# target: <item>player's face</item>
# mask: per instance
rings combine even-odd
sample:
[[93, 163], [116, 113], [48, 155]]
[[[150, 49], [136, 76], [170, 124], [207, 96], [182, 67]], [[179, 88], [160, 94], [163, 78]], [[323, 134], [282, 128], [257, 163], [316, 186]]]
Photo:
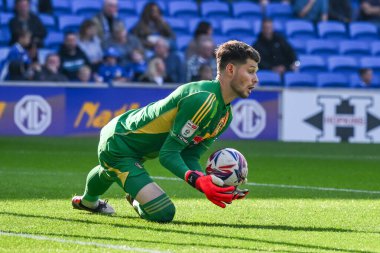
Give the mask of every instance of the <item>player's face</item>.
[[245, 98], [249, 97], [249, 96], [255, 87], [258, 82], [257, 71], [258, 71], [258, 67], [257, 63], [253, 60], [251, 59], [247, 59], [246, 63], [242, 65], [237, 65], [231, 82], [231, 87], [238, 97]]

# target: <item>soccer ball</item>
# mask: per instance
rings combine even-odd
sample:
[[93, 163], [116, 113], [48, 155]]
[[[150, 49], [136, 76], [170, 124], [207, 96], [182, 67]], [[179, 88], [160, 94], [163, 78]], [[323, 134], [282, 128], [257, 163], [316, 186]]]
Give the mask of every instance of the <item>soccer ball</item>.
[[214, 175], [223, 180], [225, 185], [232, 186], [238, 186], [246, 182], [248, 173], [248, 167], [247, 162], [244, 156], [238, 151], [234, 149], [230, 148], [225, 148], [219, 150], [215, 152], [208, 158], [206, 170], [206, 174], [210, 174]]

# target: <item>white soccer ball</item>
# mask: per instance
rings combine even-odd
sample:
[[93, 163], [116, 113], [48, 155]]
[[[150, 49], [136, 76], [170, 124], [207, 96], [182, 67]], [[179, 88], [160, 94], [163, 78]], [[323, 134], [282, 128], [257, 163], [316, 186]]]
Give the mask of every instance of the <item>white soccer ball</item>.
[[230, 148], [225, 148], [219, 150], [215, 152], [209, 157], [207, 162], [206, 173], [209, 174], [214, 175], [223, 180], [225, 185], [232, 186], [239, 186], [247, 181], [248, 171], [248, 167], [247, 162], [244, 156], [238, 151], [234, 149]]

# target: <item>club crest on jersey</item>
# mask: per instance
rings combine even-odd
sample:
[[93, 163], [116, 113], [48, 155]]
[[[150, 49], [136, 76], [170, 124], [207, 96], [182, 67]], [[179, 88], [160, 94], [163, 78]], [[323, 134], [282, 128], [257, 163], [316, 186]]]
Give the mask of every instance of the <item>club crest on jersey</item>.
[[181, 135], [186, 138], [187, 138], [193, 135], [198, 128], [198, 126], [194, 124], [191, 120], [188, 120], [184, 126], [183, 127], [181, 131]]

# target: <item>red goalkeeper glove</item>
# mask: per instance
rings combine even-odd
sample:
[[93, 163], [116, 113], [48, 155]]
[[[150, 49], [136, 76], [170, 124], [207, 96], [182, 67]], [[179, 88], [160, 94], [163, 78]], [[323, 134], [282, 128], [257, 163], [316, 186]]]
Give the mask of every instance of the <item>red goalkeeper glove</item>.
[[216, 205], [221, 206], [219, 207], [225, 208], [227, 203], [231, 203], [234, 197], [233, 193], [236, 188], [232, 186], [226, 187], [220, 187], [224, 184], [222, 180], [213, 175], [205, 175], [198, 171], [194, 171], [190, 170], [186, 172], [185, 179], [186, 183], [187, 182], [195, 188], [204, 193], [209, 200]]
[[233, 200], [240, 199], [242, 199], [246, 197], [246, 196], [249, 192], [249, 190], [247, 189], [240, 189], [236, 187], [236, 188], [233, 193], [234, 197], [233, 195]]

